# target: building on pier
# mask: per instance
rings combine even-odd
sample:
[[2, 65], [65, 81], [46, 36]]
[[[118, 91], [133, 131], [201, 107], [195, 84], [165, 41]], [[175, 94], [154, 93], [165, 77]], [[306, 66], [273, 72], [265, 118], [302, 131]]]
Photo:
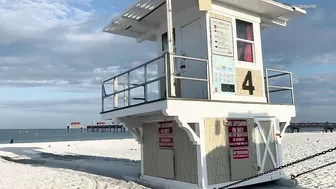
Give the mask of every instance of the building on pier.
[[68, 133], [69, 131], [74, 129], [78, 130], [78, 129], [82, 131], [86, 129], [86, 125], [84, 125], [79, 122], [71, 122], [71, 123], [67, 125], [67, 129]]

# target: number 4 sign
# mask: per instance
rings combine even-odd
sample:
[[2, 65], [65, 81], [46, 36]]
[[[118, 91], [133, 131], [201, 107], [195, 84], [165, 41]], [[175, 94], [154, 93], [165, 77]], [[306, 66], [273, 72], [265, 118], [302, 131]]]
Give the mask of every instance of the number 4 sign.
[[241, 68], [236, 68], [236, 76], [237, 74], [236, 80], [236, 84], [238, 88], [237, 92], [236, 90], [236, 95], [241, 96], [252, 96], [261, 97], [264, 95], [264, 91], [262, 83], [263, 83], [262, 73], [261, 70], [253, 70]]
[[253, 82], [252, 75], [251, 71], [248, 71], [243, 82], [242, 87], [243, 90], [248, 90], [250, 95], [253, 95], [253, 93], [255, 89], [254, 85], [253, 87]]

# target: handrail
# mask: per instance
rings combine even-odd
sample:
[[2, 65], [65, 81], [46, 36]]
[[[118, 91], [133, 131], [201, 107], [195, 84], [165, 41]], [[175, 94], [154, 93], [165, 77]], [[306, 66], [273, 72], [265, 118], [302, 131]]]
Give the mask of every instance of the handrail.
[[[114, 105], [112, 109], [118, 108], [119, 101], [118, 94], [124, 93], [124, 107], [131, 106], [131, 99], [136, 100], [141, 100], [145, 103], [149, 102], [148, 101], [148, 95], [147, 91], [148, 89], [148, 85], [154, 82], [161, 81], [165, 78], [164, 83], [161, 83], [162, 87], [165, 86], [164, 93], [166, 94], [160, 93], [165, 96], [159, 98], [168, 98], [176, 96], [171, 92], [173, 85], [170, 81], [174, 81], [174, 79], [185, 80], [191, 80], [198, 81], [207, 82], [208, 98], [210, 98], [209, 69], [208, 59], [204, 59], [191, 57], [178, 55], [173, 54], [173, 58], [177, 58], [187, 60], [191, 60], [205, 63], [207, 68], [207, 73], [205, 79], [201, 78], [181, 76], [176, 75], [176, 71], [168, 69], [171, 67], [169, 59], [167, 55], [169, 53], [163, 53], [163, 54], [155, 58], [117, 75], [106, 80], [102, 81], [102, 112], [104, 112], [104, 100], [113, 97]], [[148, 65], [163, 58], [164, 60], [164, 73], [157, 73], [158, 75], [154, 79], [148, 80], [147, 76], [148, 74], [147, 69]], [[131, 84], [130, 81], [130, 75], [132, 71], [138, 70], [139, 69], [144, 69], [144, 78], [143, 82], [139, 83], [138, 82]], [[143, 98], [141, 94], [141, 96], [136, 98], [131, 98], [131, 90], [138, 88], [139, 87], [143, 87]], [[105, 90], [105, 84], [111, 84], [113, 79], [113, 91], [107, 94]], [[121, 83], [118, 81], [120, 77], [124, 77], [125, 75], [127, 76], [126, 81], [121, 81]], [[119, 90], [118, 91], [118, 86], [125, 86]]]
[[[293, 104], [295, 103], [294, 98], [294, 88], [293, 84], [292, 73], [287, 71], [278, 70], [274, 69], [266, 69], [266, 76], [264, 77], [266, 85], [266, 92], [267, 102], [270, 103], [270, 93], [275, 92], [290, 90], [291, 92], [291, 103]], [[283, 75], [289, 75], [290, 82], [290, 86], [289, 87], [273, 85], [269, 85], [269, 78], [273, 78], [281, 76], [285, 76]], [[268, 72], [270, 71], [273, 72], [277, 72], [280, 74], [271, 75], [269, 76]], [[270, 90], [271, 88], [276, 89], [274, 90]]]
[[182, 79], [186, 80], [199, 81], [208, 81], [208, 79], [203, 79], [191, 77], [178, 76], [174, 76], [175, 79]]
[[292, 72], [280, 70], [268, 68], [267, 67], [266, 71], [278, 72], [281, 73], [292, 74]]
[[144, 63], [133, 68], [122, 73], [108, 79], [102, 82], [105, 83], [106, 83], [116, 78], [126, 74], [133, 71], [145, 66], [162, 58], [166, 56], [165, 55], [168, 53], [165, 53], [155, 58]]
[[144, 86], [151, 83], [158, 81], [162, 78], [166, 76], [164, 75], [162, 76], [157, 78], [146, 82], [141, 83], [141, 84], [134, 86], [121, 90], [119, 90], [115, 92], [111, 93], [107, 95], [105, 95], [105, 98], [107, 98], [116, 94], [122, 93], [127, 91], [130, 90], [143, 86]]
[[[142, 64], [124, 72], [108, 79], [104, 81], [102, 81], [102, 112], [106, 111], [105, 110], [105, 104], [104, 100], [113, 97], [113, 103], [114, 105], [112, 109], [119, 108], [119, 101], [118, 94], [123, 93], [124, 93], [124, 98], [123, 96], [124, 103], [124, 107], [129, 106], [131, 106], [131, 99], [136, 100], [140, 100], [140, 99], [147, 103], [148, 99], [147, 90], [147, 85], [151, 84], [151, 83], [159, 81], [163, 78], [167, 77], [166, 71], [163, 75], [162, 73], [158, 73], [158, 75], [155, 79], [148, 80], [148, 69], [148, 65], [157, 61], [163, 58], [166, 60], [167, 58], [167, 53], [166, 53], [157, 57]], [[139, 69], [144, 69], [144, 82], [140, 83], [137, 82], [132, 84], [130, 82], [131, 80], [130, 75], [132, 71], [138, 70]], [[131, 98], [131, 90], [138, 88], [139, 87], [143, 87], [143, 92], [144, 96], [142, 97]], [[112, 92], [107, 94], [105, 90], [105, 85], [107, 84], [111, 84], [110, 80], [113, 80], [113, 90]], [[126, 75], [127, 77], [127, 84], [123, 84], [126, 82], [120, 83], [118, 81], [119, 78], [124, 76]], [[121, 86], [120, 85], [124, 86], [122, 90], [118, 90], [118, 86]]]
[[172, 57], [177, 58], [178, 58], [186, 60], [191, 60], [198, 61], [200, 63], [205, 63], [206, 65], [206, 79], [200, 78], [190, 77], [182, 76], [178, 76], [174, 75], [174, 79], [186, 80], [190, 80], [197, 81], [207, 82], [207, 99], [209, 100], [211, 99], [210, 94], [211, 96], [210, 87], [210, 79], [209, 63], [208, 59], [206, 59], [190, 57], [182, 55], [175, 55]]
[[[131, 99], [136, 100], [141, 100], [147, 103], [154, 100], [149, 100], [148, 93], [148, 85], [155, 82], [159, 81], [161, 86], [157, 87], [165, 87], [159, 89], [160, 95], [159, 99], [170, 98], [175, 97], [172, 91], [172, 87], [174, 87], [174, 83], [170, 83], [175, 80], [188, 80], [206, 82], [207, 86], [207, 99], [211, 100], [211, 95], [209, 61], [206, 59], [190, 57], [178, 55], [173, 55], [173, 58], [177, 58], [186, 60], [190, 60], [200, 62], [206, 64], [206, 74], [205, 78], [204, 75], [195, 77], [181, 76], [176, 74], [170, 64], [168, 53], [163, 53], [163, 54], [155, 58], [122, 73], [103, 81], [102, 82], [102, 91], [101, 89], [102, 97], [102, 112], [104, 112], [104, 100], [113, 97], [114, 105], [115, 106], [111, 109], [120, 108], [118, 104], [120, 99], [119, 99], [117, 94], [124, 93], [124, 107], [131, 106]], [[266, 69], [265, 80], [266, 84], [265, 86], [266, 90], [267, 102], [270, 103], [270, 93], [282, 91], [287, 90], [291, 91], [292, 100], [292, 104], [294, 104], [294, 95], [292, 73], [290, 72], [273, 69]], [[161, 59], [165, 60], [158, 64], [164, 64], [163, 69], [164, 74], [160, 70], [157, 74], [154, 79], [148, 80], [148, 65], [155, 62]], [[290, 86], [284, 86], [270, 85], [268, 79], [283, 76], [288, 74], [290, 81]], [[131, 83], [130, 75], [132, 71], [138, 70], [139, 69], [143, 69], [144, 79], [143, 81]], [[131, 98], [131, 90], [138, 88], [139, 87], [143, 87], [143, 96], [138, 96], [135, 98]], [[107, 94], [105, 90], [105, 85], [110, 85], [113, 79], [113, 91]], [[126, 81], [122, 81], [119, 83], [118, 81], [121, 76], [124, 77], [125, 75], [127, 76]], [[269, 75], [269, 72], [279, 72], [273, 75]], [[118, 86], [123, 85], [124, 87], [120, 87], [121, 90], [118, 90]], [[177, 98], [187, 98], [182, 96], [181, 96]], [[205, 95], [200, 98], [206, 98]]]
[[197, 58], [185, 56], [179, 55], [174, 55], [175, 58], [185, 59], [198, 61], [203, 62], [208, 62], [208, 60], [206, 59]]

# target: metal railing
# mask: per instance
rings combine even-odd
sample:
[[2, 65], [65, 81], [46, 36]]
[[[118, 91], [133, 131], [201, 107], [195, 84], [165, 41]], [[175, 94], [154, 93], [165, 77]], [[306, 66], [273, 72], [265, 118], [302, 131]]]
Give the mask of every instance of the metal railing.
[[[153, 59], [133, 68], [115, 76], [103, 81], [102, 82], [102, 112], [106, 111], [105, 110], [105, 101], [106, 99], [110, 99], [112, 96], [113, 102], [113, 109], [119, 108], [119, 98], [118, 94], [124, 93], [124, 107], [132, 105], [131, 104], [131, 90], [141, 87], [143, 87], [144, 97], [142, 98], [133, 98], [133, 100], [142, 100], [145, 102], [149, 101], [148, 100], [148, 96], [147, 92], [148, 92], [147, 88], [149, 84], [159, 81], [162, 77], [165, 77], [165, 75], [156, 77], [156, 78], [149, 80], [148, 81], [147, 74], [148, 74], [147, 69], [149, 64], [156, 62], [161, 59], [166, 59], [166, 54], [164, 54], [160, 56]], [[144, 82], [140, 83], [134, 84], [131, 83], [131, 72], [139, 70], [139, 69], [143, 68], [144, 70]], [[105, 85], [110, 84], [111, 84], [112, 81], [113, 87], [113, 92], [109, 94], [107, 94], [105, 89]], [[127, 76], [126, 82], [128, 83], [119, 83], [117, 79], [123, 76]], [[121, 91], [118, 87], [122, 84], [123, 88]]]
[[[273, 93], [283, 91], [290, 91], [291, 93], [291, 104], [294, 104], [294, 95], [293, 82], [292, 73], [290, 72], [273, 69], [266, 69], [265, 74], [265, 83], [267, 102], [270, 103], [271, 103], [270, 97], [270, 93]], [[291, 86], [283, 86], [273, 85], [269, 85], [270, 82], [270, 78], [276, 78], [282, 76], [287, 76], [285, 75], [289, 76], [289, 85]], [[269, 75], [269, 72], [275, 72], [278, 74], [273, 75]]]
[[[171, 69], [174, 69], [175, 65], [171, 67], [170, 63], [168, 53], [164, 53], [164, 54], [133, 68], [106, 80], [102, 81], [102, 112], [108, 111], [120, 108], [119, 103], [119, 94], [123, 94], [124, 107], [132, 106], [131, 105], [132, 100], [139, 101], [139, 100], [145, 103], [171, 98], [186, 98], [185, 96], [177, 95], [175, 94], [176, 84], [175, 86], [177, 80], [185, 80], [206, 82], [207, 90], [207, 99], [211, 100], [211, 94], [209, 77], [210, 73], [208, 60], [178, 55], [173, 55], [174, 60], [179, 59], [194, 61], [195, 64], [202, 63], [206, 63], [206, 77], [200, 78], [183, 76], [176, 74], [176, 72], [171, 73]], [[291, 103], [294, 104], [294, 95], [292, 73], [284, 71], [272, 69], [266, 69], [265, 78], [265, 83], [267, 102], [271, 104], [270, 93], [273, 93], [283, 91], [291, 91]], [[270, 80], [269, 79], [289, 75], [290, 86], [270, 85]], [[158, 61], [162, 64], [162, 70], [159, 69], [159, 65], [158, 63], [157, 77], [148, 80], [148, 66]], [[158, 98], [150, 100], [148, 94], [148, 85], [155, 82], [161, 82], [158, 85]], [[131, 72], [138, 71], [143, 68], [143, 75], [144, 73], [143, 81], [139, 83], [131, 83]], [[131, 90], [135, 89], [143, 86], [143, 97], [137, 97], [131, 98]], [[109, 109], [105, 109], [105, 100], [112, 100], [113, 102], [113, 107]], [[106, 92], [106, 85], [112, 85], [113, 90], [110, 94]], [[120, 82], [119, 79], [124, 76], [128, 77], [124, 81]], [[277, 74], [271, 75], [268, 72], [277, 72]], [[120, 85], [123, 88], [119, 89]]]
[[[146, 103], [162, 99], [172, 98], [176, 97], [174, 90], [171, 90], [175, 83], [171, 83], [170, 81], [181, 80], [190, 80], [207, 82], [207, 88], [208, 98], [210, 98], [209, 81], [209, 69], [208, 60], [184, 56], [177, 55], [173, 55], [174, 59], [193, 60], [197, 62], [202, 62], [206, 63], [207, 70], [207, 74], [206, 79], [197, 78], [193, 77], [177, 76], [175, 73], [171, 73], [171, 67], [170, 62], [168, 59], [168, 53], [164, 53], [164, 54], [133, 68], [115, 76], [101, 82], [102, 88], [101, 94], [102, 96], [102, 112], [103, 112], [120, 108], [119, 105], [119, 94], [123, 93], [125, 95], [123, 97], [124, 105], [123, 107], [131, 106], [131, 100], [140, 100]], [[160, 75], [159, 64], [158, 65], [157, 77], [150, 80], [148, 80], [148, 66], [158, 61], [162, 64], [164, 72], [162, 75]], [[159, 89], [159, 98], [151, 100], [149, 100], [148, 95], [148, 85], [155, 82], [163, 82], [158, 85]], [[134, 84], [131, 83], [131, 72], [137, 71], [143, 68], [144, 76], [144, 81], [140, 83]], [[131, 98], [131, 90], [135, 89], [143, 86], [143, 97]], [[105, 107], [105, 100], [112, 99], [113, 103], [113, 108], [106, 110]], [[109, 84], [113, 84], [113, 93], [107, 93], [105, 85]], [[127, 76], [126, 83], [119, 82], [117, 79], [124, 76]], [[123, 87], [120, 91], [118, 86], [122, 86]], [[162, 96], [161, 90], [165, 92]], [[164, 87], [163, 89], [160, 87]]]
[[[201, 78], [192, 77], [180, 76], [176, 74], [173, 75], [174, 79], [178, 80], [182, 80], [197, 81], [206, 82], [207, 84], [207, 99], [210, 100], [211, 91], [210, 90], [210, 79], [209, 74], [210, 76], [209, 68], [209, 64], [207, 59], [205, 59], [197, 58], [178, 55], [174, 55], [175, 60], [176, 59], [179, 59], [195, 61], [196, 64], [205, 63], [206, 65], [206, 75], [205, 79]], [[175, 96], [177, 97], [184, 98], [184, 96]], [[170, 97], [172, 97], [171, 95]]]

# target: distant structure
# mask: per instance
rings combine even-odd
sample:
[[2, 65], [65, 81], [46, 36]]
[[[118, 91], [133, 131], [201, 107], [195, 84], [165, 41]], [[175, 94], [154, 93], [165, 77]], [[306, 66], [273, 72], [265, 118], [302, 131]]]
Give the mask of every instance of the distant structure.
[[86, 128], [87, 132], [126, 132], [127, 130], [121, 125], [116, 124], [108, 125], [102, 124], [100, 124], [95, 125], [88, 125]]
[[68, 132], [73, 129], [78, 129], [82, 130], [86, 128], [86, 126], [85, 125], [81, 125], [81, 123], [79, 122], [72, 122], [67, 126], [67, 130]]
[[107, 124], [104, 122], [98, 122], [94, 125], [95, 124], [89, 125], [83, 125], [79, 123], [81, 122], [71, 122], [70, 125], [67, 126], [67, 131], [70, 132], [70, 130], [75, 129], [80, 129], [81, 131], [92, 132], [124, 132], [128, 131], [126, 128], [119, 124]]
[[287, 133], [302, 132], [334, 132], [332, 131], [336, 130], [336, 123], [334, 122], [301, 122], [297, 123], [290, 123], [286, 130]]

